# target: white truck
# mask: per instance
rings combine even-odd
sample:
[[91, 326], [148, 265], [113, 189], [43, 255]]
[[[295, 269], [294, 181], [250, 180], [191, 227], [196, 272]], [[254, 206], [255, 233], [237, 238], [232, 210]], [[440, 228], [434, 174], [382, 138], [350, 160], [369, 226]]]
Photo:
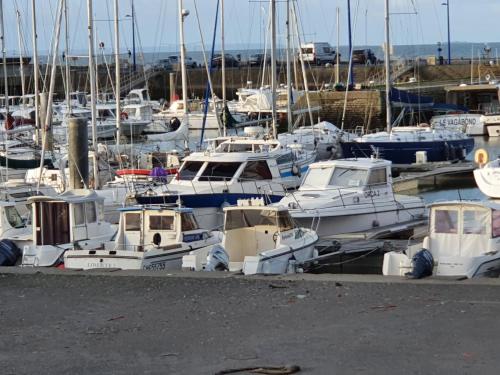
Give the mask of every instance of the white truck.
[[334, 50], [329, 43], [325, 42], [317, 42], [315, 43], [306, 43], [301, 45], [301, 50], [304, 61], [313, 64], [319, 65], [323, 65], [329, 63], [334, 64], [336, 60], [336, 54]]

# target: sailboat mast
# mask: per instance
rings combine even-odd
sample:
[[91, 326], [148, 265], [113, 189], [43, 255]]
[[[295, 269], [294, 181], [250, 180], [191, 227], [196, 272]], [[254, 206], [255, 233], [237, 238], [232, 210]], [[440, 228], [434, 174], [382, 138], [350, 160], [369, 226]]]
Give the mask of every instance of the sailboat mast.
[[94, 152], [93, 163], [94, 186], [97, 190], [100, 187], [98, 166], [97, 159], [97, 135], [96, 120], [97, 116], [96, 109], [97, 96], [96, 79], [96, 73], [94, 63], [94, 57], [95, 53], [94, 48], [93, 14], [93, 0], [87, 0], [88, 28], [88, 45], [89, 67], [90, 86], [91, 106], [91, 117], [92, 139], [92, 144]]
[[337, 34], [336, 47], [336, 55], [335, 76], [335, 83], [339, 85], [340, 79], [340, 56], [339, 52], [340, 42], [340, 10], [337, 6], [336, 11]]
[[385, 76], [386, 96], [385, 98], [386, 102], [386, 118], [387, 132], [391, 132], [392, 120], [392, 115], [390, 97], [391, 84], [390, 81], [390, 46], [389, 23], [389, 0], [385, 0], [385, 62], [385, 68], [386, 78]]
[[276, 91], [277, 87], [276, 70], [276, 0], [271, 0], [271, 31], [272, 35], [271, 40], [271, 87], [272, 91], [271, 94], [272, 100], [271, 104], [272, 110], [272, 124], [273, 138], [276, 139], [277, 137], [277, 123], [276, 100]]
[[286, 43], [287, 41], [286, 50], [286, 66], [287, 88], [287, 114], [288, 128], [288, 132], [291, 132], [293, 124], [292, 105], [293, 95], [291, 81], [291, 64], [290, 51], [291, 47], [290, 36], [290, 0], [287, 0], [286, 5], [286, 10], [287, 14], [286, 19]]
[[227, 117], [225, 108], [226, 104], [226, 77], [225, 54], [225, 37], [224, 24], [225, 26], [224, 17], [224, 0], [221, 0], [221, 65], [222, 63], [221, 70], [222, 87], [223, 117], [223, 126], [224, 136], [226, 136]]
[[22, 95], [22, 106], [24, 109], [26, 102], [25, 93], [25, 86], [24, 69], [24, 65], [22, 49], [22, 43], [21, 24], [21, 20], [20, 11], [16, 10], [17, 29], [18, 37], [19, 58], [20, 70], [21, 85]]
[[4, 85], [5, 104], [6, 114], [6, 121], [9, 114], [9, 100], [8, 83], [7, 68], [6, 53], [5, 40], [4, 23], [3, 4], [3, 0], [0, 0], [0, 18], [1, 26], [0, 30], [1, 34], [0, 38], [1, 38], [2, 57], [3, 63]]
[[64, 9], [65, 27], [65, 61], [66, 91], [67, 113], [67, 117], [71, 116], [72, 112], [72, 107], [70, 97], [70, 93], [71, 89], [70, 80], [69, 53], [69, 27], [68, 8], [68, 4], [66, 0]]
[[116, 144], [118, 150], [120, 143], [120, 133], [121, 115], [121, 111], [120, 94], [121, 90], [120, 83], [121, 85], [120, 68], [119, 41], [119, 15], [118, 0], [114, 0], [114, 22], [115, 44], [115, 85], [116, 113]]
[[32, 16], [32, 38], [33, 58], [34, 80], [35, 109], [35, 127], [36, 143], [39, 144], [39, 130], [40, 128], [39, 111], [40, 100], [39, 95], [39, 73], [38, 58], [37, 39], [36, 16], [36, 11], [35, 0], [31, 0]]
[[183, 111], [186, 115], [188, 111], [187, 108], [187, 77], [185, 61], [185, 53], [184, 30], [184, 17], [188, 15], [188, 11], [183, 9], [183, 0], [178, 0], [179, 24], [180, 47], [181, 67], [182, 89]]

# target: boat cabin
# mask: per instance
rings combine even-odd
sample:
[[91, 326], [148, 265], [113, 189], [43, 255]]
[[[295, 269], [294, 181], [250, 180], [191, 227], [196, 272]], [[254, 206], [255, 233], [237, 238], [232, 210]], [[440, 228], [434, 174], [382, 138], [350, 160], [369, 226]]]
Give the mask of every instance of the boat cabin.
[[238, 201], [238, 205], [224, 208], [225, 215], [223, 247], [229, 256], [230, 264], [241, 264], [235, 268], [240, 268], [246, 256], [256, 256], [263, 251], [275, 249], [284, 241], [298, 239], [301, 235], [295, 225], [287, 209], [282, 206], [264, 206], [262, 199], [249, 199], [251, 200]]
[[56, 197], [42, 196], [36, 196], [29, 198], [28, 202], [32, 204], [32, 212], [33, 234], [34, 246], [44, 246], [48, 245], [55, 246], [67, 244], [76, 243], [94, 238], [104, 234], [105, 226], [103, 222], [103, 203], [104, 199], [91, 190], [79, 189], [67, 191]]
[[340, 189], [356, 189], [371, 190], [375, 188], [380, 192], [389, 193], [392, 195], [392, 185], [391, 162], [386, 160], [371, 158], [360, 158], [356, 159], [343, 159], [313, 163], [309, 167], [309, 169], [298, 191], [315, 190]]
[[154, 247], [159, 248], [172, 249], [176, 247], [180, 247], [179, 243], [184, 242], [192, 242], [206, 239], [210, 236], [208, 230], [200, 229], [193, 213], [193, 209], [168, 206], [133, 206], [120, 209], [120, 220], [118, 234], [115, 241], [115, 249], [119, 250], [140, 251], [145, 251]]
[[127, 118], [139, 120], [149, 121], [153, 121], [153, 110], [151, 105], [145, 104], [128, 104], [123, 107], [123, 113], [126, 113]]
[[500, 236], [500, 204], [494, 201], [478, 202], [457, 201], [453, 202], [436, 203], [430, 206], [429, 235], [427, 241], [424, 245], [434, 256], [444, 257], [451, 256], [472, 257], [492, 252], [496, 252], [500, 250], [499, 238]]
[[143, 88], [144, 89], [134, 89], [129, 92], [125, 98], [125, 102], [128, 104], [142, 104], [146, 103], [150, 101], [150, 98], [149, 93], [147, 89]]

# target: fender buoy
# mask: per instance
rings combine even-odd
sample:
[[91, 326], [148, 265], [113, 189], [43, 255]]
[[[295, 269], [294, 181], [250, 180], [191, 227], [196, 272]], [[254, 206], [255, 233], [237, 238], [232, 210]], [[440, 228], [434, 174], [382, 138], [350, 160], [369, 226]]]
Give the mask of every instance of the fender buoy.
[[121, 112], [120, 115], [120, 119], [123, 120], [127, 120], [128, 118], [128, 114], [125, 112]]
[[474, 161], [482, 167], [482, 166], [488, 162], [489, 158], [488, 152], [485, 149], [481, 148], [477, 150], [476, 151], [474, 155]]
[[300, 168], [295, 164], [293, 164], [291, 170], [293, 175], [301, 177], [299, 176], [301, 175]]

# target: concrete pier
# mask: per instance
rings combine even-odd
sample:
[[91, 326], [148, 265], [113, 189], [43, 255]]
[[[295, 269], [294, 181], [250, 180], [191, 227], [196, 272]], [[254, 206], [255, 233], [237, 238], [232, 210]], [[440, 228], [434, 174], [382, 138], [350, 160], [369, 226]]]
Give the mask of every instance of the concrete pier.
[[297, 365], [302, 369], [298, 374], [496, 374], [498, 370], [497, 344], [500, 328], [497, 322], [500, 312], [499, 279], [455, 281], [434, 279], [413, 281], [375, 276], [337, 275], [296, 275], [288, 277], [253, 277], [231, 276], [226, 273], [191, 273], [98, 272], [90, 273], [16, 268], [0, 270], [0, 290], [2, 325], [0, 332], [2, 374], [110, 374], [214, 374], [223, 370], [246, 367]]

